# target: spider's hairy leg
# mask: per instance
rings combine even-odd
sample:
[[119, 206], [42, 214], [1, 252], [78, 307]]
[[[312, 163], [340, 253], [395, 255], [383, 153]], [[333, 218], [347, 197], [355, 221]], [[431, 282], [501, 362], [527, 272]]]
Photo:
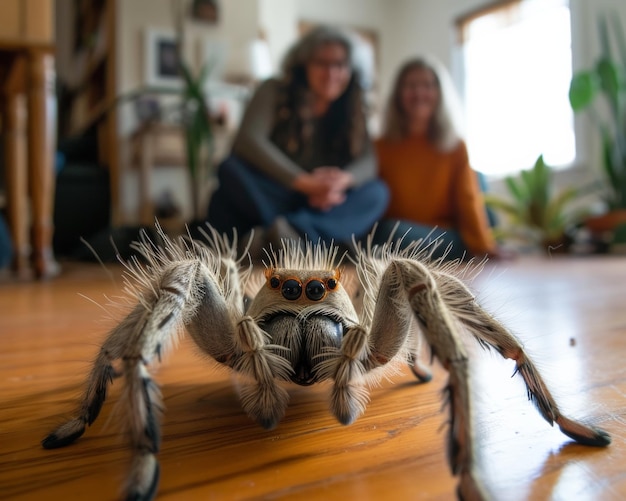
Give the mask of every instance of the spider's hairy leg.
[[70, 444], [80, 437], [88, 426], [92, 425], [98, 416], [106, 398], [109, 384], [122, 374], [115, 371], [113, 365], [114, 361], [123, 358], [123, 341], [132, 327], [144, 321], [146, 310], [140, 305], [135, 308], [108, 336], [100, 349], [86, 383], [85, 389], [76, 413], [76, 417], [61, 425], [42, 440], [42, 446], [47, 449], [62, 447]]
[[541, 414], [550, 424], [556, 423], [564, 434], [583, 445], [598, 446], [605, 446], [611, 443], [610, 435], [603, 430], [589, 426], [564, 416], [549, 391], [546, 384], [530, 358], [525, 351], [520, 341], [478, 304], [468, 289], [459, 280], [456, 284], [456, 298], [453, 308], [455, 314], [479, 341], [497, 350], [503, 357], [514, 360], [516, 364], [516, 372], [521, 375], [526, 385], [529, 397], [534, 403]]
[[155, 455], [159, 452], [160, 444], [160, 431], [159, 416], [161, 412], [161, 396], [159, 388], [150, 376], [146, 363], [141, 359], [126, 359], [124, 363], [124, 371], [127, 381], [126, 389], [127, 395], [126, 400], [128, 417], [129, 433], [133, 450], [133, 455], [130, 473], [127, 478], [127, 499], [140, 500], [152, 500], [156, 493], [160, 473], [159, 466]]
[[383, 276], [373, 320], [371, 335], [371, 361], [383, 366], [404, 348], [410, 328], [411, 316], [417, 320], [432, 351], [449, 373], [449, 378], [446, 390], [449, 400], [450, 422], [448, 441], [448, 458], [453, 474], [460, 475], [459, 494], [465, 500], [478, 500], [486, 498], [475, 472], [471, 427], [468, 356], [452, 316], [440, 295], [433, 274], [425, 264], [411, 259], [396, 259], [391, 261]]
[[[168, 264], [152, 280], [152, 284], [141, 293], [141, 301], [131, 312], [109, 335], [103, 344], [88, 380], [76, 417], [55, 430], [42, 441], [44, 448], [54, 448], [69, 444], [81, 435], [86, 426], [94, 422], [105, 400], [107, 387], [114, 375], [124, 376], [126, 383], [122, 408], [126, 413], [124, 420], [127, 426], [133, 451], [132, 467], [128, 479], [128, 498], [147, 500], [154, 496], [158, 482], [159, 470], [155, 456], [160, 446], [159, 416], [160, 412], [160, 393], [157, 386], [150, 377], [147, 367], [154, 357], [159, 357], [171, 346], [183, 321], [194, 314], [197, 307], [198, 280], [207, 274], [199, 260], [189, 260]], [[113, 361], [120, 361], [121, 374], [116, 374], [113, 369]]]

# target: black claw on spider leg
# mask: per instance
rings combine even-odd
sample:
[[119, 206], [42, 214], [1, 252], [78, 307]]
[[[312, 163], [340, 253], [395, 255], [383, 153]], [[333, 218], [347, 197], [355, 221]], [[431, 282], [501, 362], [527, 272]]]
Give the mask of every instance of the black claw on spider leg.
[[560, 415], [555, 421], [559, 427], [560, 431], [580, 444], [590, 446], [602, 447], [607, 446], [611, 443], [611, 438], [609, 434], [603, 430], [583, 424]]
[[433, 377], [431, 372], [424, 369], [419, 370], [417, 369], [413, 366], [409, 367], [416, 378], [417, 378], [419, 383], [426, 383], [431, 381]]
[[611, 437], [608, 433], [603, 430], [593, 428], [595, 435], [591, 437], [570, 432], [561, 428], [561, 431], [567, 436], [571, 438], [581, 445], [603, 447], [610, 445], [611, 441]]
[[85, 423], [79, 419], [73, 419], [59, 427], [43, 439], [41, 443], [42, 447], [46, 449], [53, 449], [63, 447], [69, 445], [81, 436], [82, 436], [85, 430]]
[[409, 367], [414, 375], [418, 380], [419, 383], [423, 383], [430, 382], [433, 376], [430, 370], [418, 363], [416, 363], [416, 358], [414, 355], [410, 355], [408, 359], [408, 363]]

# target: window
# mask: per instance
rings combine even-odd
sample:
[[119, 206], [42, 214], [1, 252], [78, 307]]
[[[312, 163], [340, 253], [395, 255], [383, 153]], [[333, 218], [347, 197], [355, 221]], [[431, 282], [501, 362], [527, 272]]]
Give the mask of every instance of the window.
[[549, 165], [556, 167], [570, 165], [575, 159], [574, 117], [568, 101], [568, 91], [572, 73], [570, 14], [568, 0], [510, 0], [496, 4], [463, 17], [457, 23], [461, 43], [464, 79], [462, 86], [465, 104], [468, 148], [472, 164], [478, 170], [490, 175], [504, 175], [531, 167], [541, 153]]

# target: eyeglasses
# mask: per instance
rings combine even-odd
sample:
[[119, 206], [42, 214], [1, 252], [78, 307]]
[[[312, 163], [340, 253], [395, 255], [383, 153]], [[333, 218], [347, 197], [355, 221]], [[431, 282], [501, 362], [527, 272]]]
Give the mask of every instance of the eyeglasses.
[[347, 60], [337, 60], [317, 59], [313, 59], [310, 63], [311, 65], [321, 69], [340, 70], [345, 70], [349, 69], [349, 64]]

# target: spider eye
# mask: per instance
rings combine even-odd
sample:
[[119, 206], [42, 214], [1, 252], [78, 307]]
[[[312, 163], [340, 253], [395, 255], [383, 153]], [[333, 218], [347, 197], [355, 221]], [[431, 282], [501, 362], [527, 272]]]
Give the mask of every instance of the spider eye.
[[306, 286], [306, 295], [310, 300], [317, 301], [321, 299], [325, 296], [326, 290], [324, 283], [317, 279], [313, 279], [308, 282]]
[[269, 283], [271, 288], [273, 289], [277, 289], [280, 285], [280, 280], [278, 277], [274, 276], [272, 278], [271, 276]]
[[332, 278], [327, 281], [327, 286], [330, 290], [334, 290], [337, 286], [337, 280], [333, 278]]
[[298, 299], [301, 295], [302, 291], [302, 284], [298, 281], [294, 279], [288, 279], [283, 283], [282, 288], [282, 294], [285, 299], [290, 300], [294, 300]]

